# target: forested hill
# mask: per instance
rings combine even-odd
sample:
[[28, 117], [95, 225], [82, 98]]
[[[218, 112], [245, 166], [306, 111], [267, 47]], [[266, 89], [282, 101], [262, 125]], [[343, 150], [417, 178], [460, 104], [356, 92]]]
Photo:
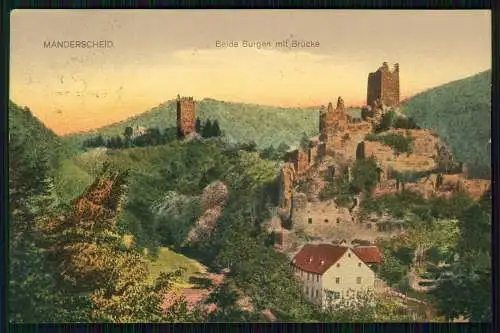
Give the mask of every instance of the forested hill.
[[[203, 123], [208, 119], [213, 120], [217, 119], [225, 135], [234, 142], [244, 142], [255, 141], [258, 147], [263, 148], [273, 145], [277, 147], [282, 142], [292, 145], [299, 142], [304, 132], [311, 137], [318, 133], [318, 108], [284, 108], [251, 104], [235, 103], [208, 99], [204, 99], [196, 103], [196, 111], [197, 115]], [[157, 128], [162, 129], [176, 127], [176, 104], [173, 100], [164, 103], [134, 117], [93, 131], [65, 136], [65, 138], [78, 144], [84, 140], [97, 134], [108, 136], [122, 135], [127, 126], [135, 127], [136, 125], [148, 128]]]
[[[45, 126], [42, 122], [31, 113], [30, 109], [26, 107], [22, 108], [11, 101], [9, 101], [9, 142], [12, 146], [17, 144], [22, 145], [22, 150], [29, 150], [25, 154], [37, 154], [44, 155], [51, 168], [55, 168], [62, 158], [67, 157], [74, 152], [71, 147], [52, 131]], [[9, 149], [10, 153], [16, 149]]]
[[491, 135], [491, 69], [470, 77], [446, 84], [421, 93], [411, 98], [403, 107], [407, 115], [415, 119], [419, 126], [436, 130], [439, 134], [451, 147], [453, 154], [458, 161], [466, 163], [472, 176], [483, 178], [490, 178], [491, 168], [491, 146], [489, 142]]

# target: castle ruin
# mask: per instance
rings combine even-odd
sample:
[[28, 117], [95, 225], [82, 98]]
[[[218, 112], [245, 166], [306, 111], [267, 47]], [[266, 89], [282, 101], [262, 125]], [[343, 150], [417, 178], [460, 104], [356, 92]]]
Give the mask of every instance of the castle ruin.
[[399, 76], [399, 63], [394, 64], [394, 68], [391, 72], [388, 65], [385, 61], [382, 66], [375, 72], [370, 73], [368, 77], [367, 102], [367, 105], [371, 106], [379, 104], [391, 107], [399, 104], [400, 95]]
[[195, 132], [196, 115], [195, 106], [195, 102], [193, 97], [183, 97], [181, 98], [178, 94], [177, 99], [177, 127], [178, 137], [182, 138], [186, 136], [191, 133]]

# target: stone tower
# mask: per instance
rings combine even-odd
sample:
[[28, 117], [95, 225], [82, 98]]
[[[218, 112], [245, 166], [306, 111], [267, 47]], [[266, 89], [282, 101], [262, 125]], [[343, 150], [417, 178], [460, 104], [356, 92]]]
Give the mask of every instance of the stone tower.
[[399, 72], [399, 63], [394, 64], [393, 70], [389, 69], [387, 62], [384, 62], [382, 66], [376, 72], [370, 73], [368, 77], [367, 100], [367, 105], [372, 106], [377, 101], [378, 101], [387, 106], [398, 106], [400, 97]]
[[179, 137], [184, 137], [189, 134], [195, 131], [196, 115], [195, 108], [195, 102], [192, 97], [183, 97], [181, 98], [178, 94], [177, 99], [177, 131]]
[[323, 108], [320, 112], [319, 126], [320, 134], [320, 141], [327, 141], [333, 138], [337, 133], [342, 132], [346, 129], [348, 120], [345, 112], [344, 101], [340, 96], [337, 101], [337, 106], [334, 110], [332, 103], [329, 103], [326, 112]]

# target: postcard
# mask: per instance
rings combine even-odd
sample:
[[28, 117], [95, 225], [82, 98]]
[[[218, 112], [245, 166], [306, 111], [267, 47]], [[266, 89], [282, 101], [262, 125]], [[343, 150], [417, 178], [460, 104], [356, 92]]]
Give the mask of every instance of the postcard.
[[71, 322], [126, 323], [217, 322], [491, 322], [491, 13], [485, 10], [439, 11], [345, 10], [14, 10], [10, 15], [9, 178], [9, 321], [14, 323]]

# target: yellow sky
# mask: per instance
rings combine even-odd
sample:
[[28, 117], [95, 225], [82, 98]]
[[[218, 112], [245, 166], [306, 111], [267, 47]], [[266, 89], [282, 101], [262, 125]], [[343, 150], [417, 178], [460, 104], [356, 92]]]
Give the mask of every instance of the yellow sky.
[[[105, 10], [16, 10], [11, 13], [10, 99], [18, 104], [27, 106], [50, 128], [59, 134], [96, 128], [145, 111], [179, 94], [193, 96], [196, 100], [208, 97], [222, 100], [284, 106], [305, 106], [325, 104], [342, 96], [347, 106], [365, 103], [368, 72], [376, 70], [384, 61], [391, 63], [400, 62], [401, 97], [410, 96], [420, 91], [491, 68], [491, 17], [489, 11], [422, 11], [256, 10], [251, 11], [221, 10], [198, 11], [162, 10]], [[275, 48], [260, 49], [240, 47], [243, 40], [277, 42], [286, 39], [319, 41], [319, 47], [297, 49]], [[98, 49], [44, 49], [43, 42], [53, 40], [109, 40], [114, 47]], [[216, 48], [216, 41], [240, 41], [239, 48]]]

